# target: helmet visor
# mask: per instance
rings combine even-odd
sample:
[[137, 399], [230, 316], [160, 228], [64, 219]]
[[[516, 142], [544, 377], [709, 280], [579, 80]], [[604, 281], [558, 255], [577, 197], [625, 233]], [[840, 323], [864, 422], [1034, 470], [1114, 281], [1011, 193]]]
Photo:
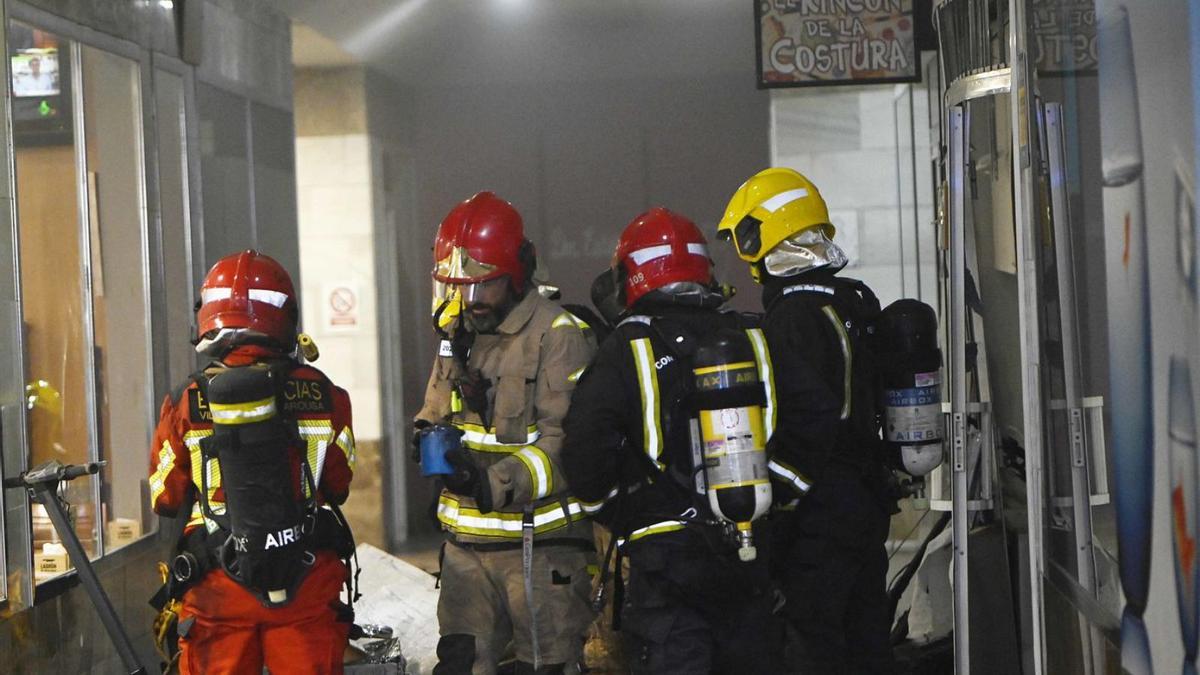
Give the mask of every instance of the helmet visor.
[[827, 236], [824, 227], [811, 227], [784, 240], [774, 247], [763, 259], [763, 266], [768, 273], [777, 277], [786, 277], [821, 268], [836, 270], [843, 268], [849, 261], [844, 251]]
[[448, 254], [435, 263], [433, 274], [434, 279], [438, 281], [455, 284], [466, 284], [489, 279], [498, 276], [501, 272], [496, 266], [473, 259], [467, 249], [462, 247], [453, 247]]

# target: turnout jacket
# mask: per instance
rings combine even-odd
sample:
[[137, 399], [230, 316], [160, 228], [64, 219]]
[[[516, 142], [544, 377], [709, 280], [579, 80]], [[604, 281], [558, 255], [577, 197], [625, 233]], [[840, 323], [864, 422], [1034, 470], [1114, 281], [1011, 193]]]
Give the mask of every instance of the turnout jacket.
[[[355, 446], [350, 399], [344, 390], [336, 386], [319, 370], [307, 365], [298, 365], [288, 374], [283, 393], [283, 411], [293, 417], [306, 448], [293, 448], [291, 467], [298, 498], [307, 494], [308, 487], [302, 477], [300, 452], [304, 452], [317, 487], [317, 502], [342, 504], [348, 496], [355, 460]], [[190, 380], [164, 399], [151, 447], [150, 499], [155, 512], [168, 517], [177, 515], [186, 498], [189, 485], [194, 484], [197, 496], [202, 488], [202, 472], [208, 472], [208, 500], [217, 515], [224, 511], [220, 461], [216, 459], [205, 462], [201, 453], [200, 440], [214, 433], [208, 404], [196, 383]], [[226, 366], [235, 367], [284, 358], [279, 352], [256, 346], [242, 346], [236, 348], [221, 361]], [[186, 529], [203, 524], [212, 532], [218, 524], [202, 516], [200, 500], [195, 499]], [[216, 364], [205, 371], [210, 376], [222, 365]]]
[[807, 493], [823, 476], [831, 462], [845, 463], [872, 474], [883, 464], [873, 354], [868, 347], [866, 332], [872, 317], [865, 316], [873, 302], [876, 314], [879, 308], [873, 296], [863, 300], [853, 282], [820, 270], [787, 278], [768, 279], [763, 290], [764, 317], [762, 326], [773, 355], [778, 381], [779, 425], [771, 444], [773, 476], [779, 479], [775, 489], [782, 487], [797, 496]]
[[690, 359], [697, 340], [721, 327], [746, 330], [754, 348], [759, 374], [766, 390], [765, 433], [771, 436], [775, 417], [774, 374], [763, 334], [745, 315], [709, 309], [666, 306], [654, 309], [655, 317], [635, 315], [622, 322], [605, 341], [580, 382], [565, 423], [566, 437], [563, 450], [564, 470], [575, 494], [584, 501], [605, 503], [599, 519], [629, 541], [683, 530], [687, 524], [681, 517], [712, 519], [706, 497], [698, 492], [693, 467], [691, 432], [692, 413], [687, 397], [694, 377]]
[[541, 537], [570, 536], [591, 541], [590, 523], [572, 524], [586, 518], [592, 508], [570, 495], [561, 467], [562, 423], [577, 382], [595, 350], [588, 325], [535, 291], [530, 291], [507, 315], [493, 334], [475, 334], [465, 365], [487, 382], [488, 414], [486, 419], [466, 405], [457, 383], [465, 374], [462, 361], [453, 356], [449, 341], [443, 341], [430, 376], [422, 409], [415, 415], [415, 422], [448, 423], [463, 432], [462, 445], [484, 471], [493, 495], [494, 511], [481, 513], [472, 497], [443, 490], [439, 498], [436, 517], [454, 540], [471, 543], [521, 542], [523, 517], [528, 509], [533, 516], [535, 533]]

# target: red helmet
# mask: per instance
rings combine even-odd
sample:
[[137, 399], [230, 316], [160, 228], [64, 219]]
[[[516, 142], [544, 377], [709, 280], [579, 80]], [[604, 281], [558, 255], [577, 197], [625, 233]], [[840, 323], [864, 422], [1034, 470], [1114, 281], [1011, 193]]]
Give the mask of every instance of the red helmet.
[[472, 284], [508, 275], [516, 291], [522, 294], [528, 276], [532, 273], [532, 245], [524, 238], [522, 218], [510, 203], [501, 199], [491, 192], [480, 192], [453, 208], [440, 225], [434, 243], [434, 265], [433, 276], [436, 281], [451, 284]]
[[295, 342], [298, 311], [293, 284], [286, 270], [275, 260], [254, 250], [247, 250], [221, 258], [212, 266], [201, 285], [199, 305], [197, 311], [198, 333], [201, 338], [211, 331], [226, 328], [251, 330], [267, 336], [286, 346]]
[[614, 252], [613, 267], [620, 267], [624, 281], [624, 304], [628, 309], [645, 294], [673, 283], [688, 282], [709, 286], [713, 283], [712, 265], [703, 234], [692, 221], [663, 207], [655, 207], [637, 217], [622, 232]]

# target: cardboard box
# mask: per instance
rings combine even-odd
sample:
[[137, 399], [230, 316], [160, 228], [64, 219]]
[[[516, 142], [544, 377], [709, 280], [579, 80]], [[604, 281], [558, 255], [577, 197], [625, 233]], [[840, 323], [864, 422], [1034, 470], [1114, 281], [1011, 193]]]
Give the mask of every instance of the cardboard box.
[[42, 552], [34, 552], [34, 559], [35, 579], [41, 580], [62, 574], [70, 569], [70, 561], [64, 546], [58, 543], [50, 542], [42, 545]]
[[107, 523], [107, 534], [106, 549], [111, 551], [129, 544], [137, 540], [142, 534], [140, 522], [134, 519], [122, 518], [117, 518]]

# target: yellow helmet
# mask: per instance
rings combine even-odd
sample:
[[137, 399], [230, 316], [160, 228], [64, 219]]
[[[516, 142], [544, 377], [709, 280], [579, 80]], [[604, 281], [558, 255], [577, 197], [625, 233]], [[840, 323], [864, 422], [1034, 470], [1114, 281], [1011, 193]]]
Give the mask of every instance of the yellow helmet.
[[826, 205], [815, 185], [799, 172], [788, 168], [769, 168], [754, 175], [739, 187], [727, 205], [724, 216], [718, 225], [718, 238], [732, 241], [739, 257], [752, 265], [752, 272], [757, 280], [757, 263], [780, 243], [796, 234], [815, 227], [821, 227], [826, 237], [832, 240], [836, 231], [831, 223]]

